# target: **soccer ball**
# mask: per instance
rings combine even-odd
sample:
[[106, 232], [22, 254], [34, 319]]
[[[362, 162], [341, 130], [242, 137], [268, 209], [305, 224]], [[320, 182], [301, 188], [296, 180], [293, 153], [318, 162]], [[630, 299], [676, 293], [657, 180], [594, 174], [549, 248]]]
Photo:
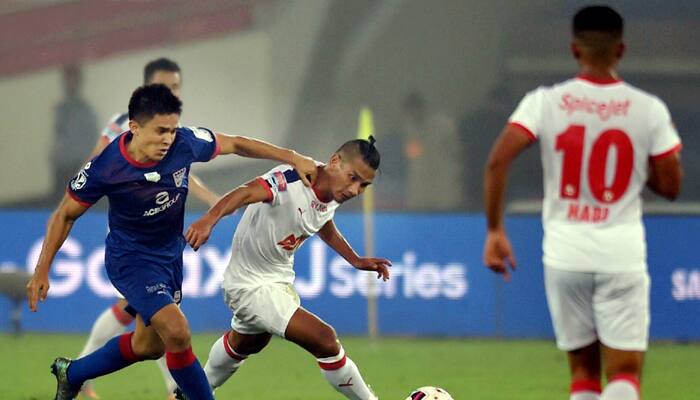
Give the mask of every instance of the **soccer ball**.
[[405, 400], [453, 400], [452, 396], [445, 390], [441, 388], [437, 387], [428, 386], [424, 386], [413, 391]]

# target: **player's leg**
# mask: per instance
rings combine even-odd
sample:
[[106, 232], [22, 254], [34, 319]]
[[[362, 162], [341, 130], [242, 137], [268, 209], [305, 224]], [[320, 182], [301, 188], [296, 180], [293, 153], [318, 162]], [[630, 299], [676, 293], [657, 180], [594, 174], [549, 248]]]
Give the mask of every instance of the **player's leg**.
[[571, 377], [570, 388], [570, 400], [598, 400], [601, 392], [601, 372], [600, 349], [597, 337], [593, 306], [594, 280], [594, 274], [566, 271], [545, 267], [545, 286], [548, 304], [556, 338], [558, 348], [567, 352]]
[[175, 303], [171, 303], [161, 308], [150, 318], [150, 322], [163, 341], [168, 369], [181, 390], [191, 399], [214, 399], [204, 372], [191, 347], [191, 336], [187, 319]]
[[[87, 341], [79, 356], [79, 358], [91, 353], [105, 344], [110, 339], [125, 332], [129, 324], [134, 320], [134, 316], [125, 310], [128, 304], [125, 299], [120, 298], [116, 303], [102, 312], [95, 321], [92, 327]], [[88, 398], [98, 398], [92, 387], [92, 381], [86, 381], [81, 390], [81, 394]]]
[[602, 348], [605, 371], [608, 381], [600, 399], [637, 400], [641, 397], [640, 384], [642, 373], [644, 355], [648, 345], [649, 311], [649, 278], [647, 272], [632, 272], [634, 273], [598, 274], [595, 307], [600, 339], [603, 344]]
[[271, 338], [271, 334], [267, 333], [249, 334], [242, 334], [232, 329], [216, 341], [211, 348], [207, 362], [204, 368], [208, 380], [212, 390], [216, 389], [225, 383], [240, 367], [248, 357], [261, 351], [269, 342]]
[[177, 387], [177, 384], [170, 373], [168, 368], [166, 358], [161, 356], [156, 362], [161, 373], [163, 378], [167, 394], [170, 399], [174, 391]]
[[284, 334], [285, 338], [297, 344], [315, 356], [325, 377], [334, 388], [348, 399], [365, 400], [377, 398], [364, 381], [356, 365], [345, 353], [339, 341], [333, 328], [311, 313], [299, 307], [290, 319]]
[[140, 317], [137, 319], [136, 330], [110, 339], [105, 345], [86, 356], [72, 361], [62, 358], [57, 359], [52, 366], [53, 373], [57, 376], [58, 383], [57, 398], [61, 399], [65, 398], [69, 399], [76, 395], [78, 390], [85, 381], [117, 371], [139, 361], [147, 359], [156, 359], [163, 355], [163, 344], [156, 332], [151, 328], [145, 326]]

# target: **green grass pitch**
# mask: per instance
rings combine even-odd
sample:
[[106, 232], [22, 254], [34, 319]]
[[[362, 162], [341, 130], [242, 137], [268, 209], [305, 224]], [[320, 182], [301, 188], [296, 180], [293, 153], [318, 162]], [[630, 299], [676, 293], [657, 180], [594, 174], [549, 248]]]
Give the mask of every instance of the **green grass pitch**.
[[[359, 366], [365, 378], [381, 398], [403, 400], [412, 389], [425, 385], [442, 386], [450, 392], [456, 400], [562, 400], [568, 398], [568, 376], [565, 356], [549, 341], [500, 341], [496, 340], [385, 338], [374, 340], [358, 337], [345, 337], [343, 343], [347, 352]], [[275, 338], [262, 353], [250, 358], [237, 374], [216, 392], [217, 399], [342, 399], [324, 380], [312, 356], [292, 344]], [[74, 356], [78, 353], [86, 337], [82, 335], [28, 334], [20, 337], [0, 335], [0, 398], [10, 400], [53, 399], [55, 382], [49, 371], [50, 362], [58, 355]], [[683, 400], [700, 399], [700, 344], [663, 344], [653, 344], [647, 356], [643, 386], [645, 399]], [[165, 399], [166, 395], [158, 368], [153, 362], [144, 362], [98, 380], [95, 387], [103, 400], [120, 399]], [[200, 360], [205, 361], [210, 347], [218, 335], [210, 334], [196, 334], [193, 344]]]

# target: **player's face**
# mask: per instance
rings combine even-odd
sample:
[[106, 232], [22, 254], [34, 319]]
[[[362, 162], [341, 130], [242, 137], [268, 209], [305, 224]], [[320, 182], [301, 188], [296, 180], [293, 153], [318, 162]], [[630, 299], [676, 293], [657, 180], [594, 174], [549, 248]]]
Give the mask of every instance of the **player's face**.
[[375, 176], [376, 171], [366, 164], [360, 156], [351, 157], [344, 159], [340, 154], [336, 153], [332, 157], [330, 161], [331, 171], [331, 182], [330, 184], [333, 198], [337, 203], [342, 203], [355, 197], [363, 193], [366, 188], [371, 184]]
[[171, 91], [176, 97], [180, 98], [181, 94], [181, 78], [179, 72], [166, 71], [160, 70], [154, 73], [152, 78], [149, 84], [162, 84], [168, 87]]
[[153, 118], [142, 125], [135, 120], [130, 121], [130, 127], [134, 137], [133, 141], [137, 146], [138, 151], [152, 161], [160, 161], [166, 156], [169, 149], [174, 141], [179, 120], [179, 114], [156, 114]]

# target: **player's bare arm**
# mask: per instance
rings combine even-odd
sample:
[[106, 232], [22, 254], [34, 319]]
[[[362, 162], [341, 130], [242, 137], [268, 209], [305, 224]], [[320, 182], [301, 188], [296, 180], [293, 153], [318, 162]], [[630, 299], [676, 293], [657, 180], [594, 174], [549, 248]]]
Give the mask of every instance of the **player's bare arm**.
[[74, 223], [88, 208], [79, 203], [66, 194], [61, 202], [50, 218], [47, 227], [46, 235], [43, 242], [41, 252], [32, 278], [26, 286], [27, 296], [30, 308], [33, 312], [37, 311], [37, 307], [38, 301], [44, 301], [47, 297], [49, 286], [49, 281], [48, 276], [53, 259], [67, 237]]
[[190, 174], [189, 177], [189, 189], [192, 194], [200, 200], [207, 204], [210, 207], [215, 205], [219, 199], [220, 195], [208, 188], [196, 175]]
[[679, 194], [681, 189], [681, 184], [683, 176], [683, 172], [680, 160], [680, 156], [678, 152], [657, 158], [652, 157], [650, 161], [649, 176], [647, 186], [654, 192], [670, 200], [675, 200]]
[[381, 278], [386, 282], [390, 277], [389, 267], [392, 265], [388, 259], [380, 258], [360, 257], [337, 229], [332, 219], [331, 219], [319, 230], [318, 234], [325, 243], [332, 248], [355, 268], [361, 270], [377, 272], [377, 279]]
[[275, 160], [293, 166], [299, 173], [300, 178], [306, 186], [310, 186], [315, 182], [317, 175], [317, 170], [315, 161], [311, 158], [300, 154], [293, 150], [280, 147], [263, 141], [242, 136], [232, 136], [216, 132], [216, 134], [220, 147], [220, 154], [229, 154], [233, 153], [245, 157]]
[[504, 279], [509, 279], [509, 271], [506, 263], [510, 264], [511, 269], [515, 269], [516, 264], [511, 245], [507, 236], [503, 223], [505, 193], [509, 169], [512, 161], [532, 143], [531, 139], [521, 127], [509, 124], [504, 129], [492, 148], [485, 170], [484, 181], [484, 202], [486, 211], [488, 232], [484, 248], [483, 262], [493, 271], [504, 275]]
[[269, 190], [263, 185], [267, 185], [257, 180], [253, 180], [231, 191], [222, 197], [205, 215], [188, 227], [185, 235], [185, 239], [195, 251], [202, 245], [208, 241], [211, 232], [220, 219], [232, 213], [241, 207], [250, 204], [269, 200]]

